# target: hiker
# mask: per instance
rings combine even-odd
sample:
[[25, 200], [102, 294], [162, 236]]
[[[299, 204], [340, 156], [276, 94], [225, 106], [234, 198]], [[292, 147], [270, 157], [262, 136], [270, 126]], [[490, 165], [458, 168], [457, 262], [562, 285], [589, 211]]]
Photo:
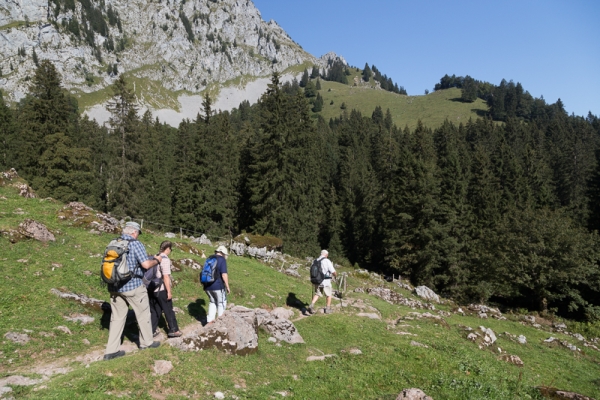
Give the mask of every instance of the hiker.
[[227, 265], [226, 260], [228, 256], [228, 252], [225, 246], [221, 245], [215, 250], [215, 255], [217, 260], [215, 278], [213, 282], [204, 285], [204, 289], [209, 299], [209, 302], [207, 318], [207, 325], [215, 322], [215, 316], [219, 317], [225, 312], [227, 301], [227, 293], [230, 293], [230, 289], [228, 280]]
[[337, 273], [333, 266], [333, 264], [328, 258], [328, 251], [324, 249], [321, 254], [317, 261], [320, 261], [321, 267], [324, 277], [323, 281], [319, 284], [313, 284], [314, 292], [315, 292], [308, 310], [309, 314], [314, 314], [314, 306], [319, 297], [326, 295], [326, 307], [324, 311], [326, 313], [331, 313], [331, 304], [333, 292], [331, 280], [332, 276], [336, 278]]
[[153, 340], [148, 293], [146, 287], [142, 284], [143, 271], [161, 263], [162, 256], [149, 256], [143, 244], [136, 239], [142, 234], [141, 229], [137, 222], [129, 221], [123, 229], [121, 238], [130, 241], [128, 248], [127, 265], [133, 276], [129, 281], [120, 285], [107, 285], [110, 293], [111, 317], [108, 342], [103, 360], [109, 360], [126, 355], [124, 351], [119, 350], [121, 339], [130, 305], [135, 313], [139, 329], [139, 349], [155, 348], [160, 346], [160, 342]]
[[172, 243], [169, 241], [163, 241], [160, 246], [159, 256], [163, 259], [157, 268], [156, 274], [156, 278], [161, 278], [163, 283], [151, 293], [149, 293], [150, 299], [150, 304], [152, 328], [153, 336], [156, 337], [160, 332], [158, 328], [159, 319], [163, 311], [168, 327], [168, 337], [178, 337], [183, 334], [179, 331], [178, 325], [173, 308], [172, 295], [172, 290], [171, 269], [172, 265], [171, 261], [168, 257], [172, 250]]

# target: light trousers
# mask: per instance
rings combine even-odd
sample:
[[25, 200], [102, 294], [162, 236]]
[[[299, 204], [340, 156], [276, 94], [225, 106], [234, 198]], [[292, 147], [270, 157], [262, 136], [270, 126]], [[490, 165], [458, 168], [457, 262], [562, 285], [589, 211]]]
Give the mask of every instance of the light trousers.
[[150, 346], [153, 342], [153, 337], [151, 323], [151, 318], [147, 288], [143, 285], [141, 285], [133, 290], [120, 293], [114, 292], [110, 292], [111, 316], [109, 331], [109, 336], [105, 354], [111, 354], [119, 351], [121, 343], [121, 338], [125, 326], [129, 305], [134, 311], [139, 328], [139, 345], [141, 348]]
[[225, 289], [220, 290], [212, 291], [206, 291], [209, 298], [209, 302], [207, 319], [207, 323], [211, 322], [215, 320], [215, 316], [221, 316], [224, 312], [226, 308], [227, 302], [227, 298]]

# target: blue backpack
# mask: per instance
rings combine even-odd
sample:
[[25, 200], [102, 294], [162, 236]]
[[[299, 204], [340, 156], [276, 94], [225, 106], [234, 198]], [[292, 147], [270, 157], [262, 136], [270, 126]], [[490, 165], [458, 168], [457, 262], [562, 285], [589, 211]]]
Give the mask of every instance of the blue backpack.
[[216, 280], [217, 270], [217, 256], [213, 255], [207, 258], [205, 262], [202, 270], [200, 274], [200, 282], [206, 286], [212, 283]]

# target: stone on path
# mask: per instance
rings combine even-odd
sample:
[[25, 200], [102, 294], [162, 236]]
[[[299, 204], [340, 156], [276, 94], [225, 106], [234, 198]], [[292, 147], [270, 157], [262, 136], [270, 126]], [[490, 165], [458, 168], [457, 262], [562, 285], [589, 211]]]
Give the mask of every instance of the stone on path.
[[426, 395], [422, 390], [415, 388], [411, 388], [409, 389], [405, 389], [400, 393], [396, 399], [397, 400], [433, 400], [431, 397]]
[[153, 367], [155, 375], [164, 375], [170, 372], [173, 368], [172, 362], [171, 361], [161, 360], [156, 360]]
[[24, 344], [28, 343], [31, 339], [29, 335], [15, 332], [7, 332], [3, 337], [17, 344]]

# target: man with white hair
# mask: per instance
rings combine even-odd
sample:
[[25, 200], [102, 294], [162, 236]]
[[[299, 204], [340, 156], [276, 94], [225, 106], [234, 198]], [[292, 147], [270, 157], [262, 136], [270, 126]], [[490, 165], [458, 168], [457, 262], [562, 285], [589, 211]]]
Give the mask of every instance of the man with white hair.
[[315, 294], [307, 311], [311, 314], [314, 314], [314, 306], [319, 297], [326, 295], [326, 307], [324, 311], [326, 313], [331, 313], [331, 304], [333, 292], [331, 280], [332, 276], [336, 278], [337, 273], [333, 266], [332, 262], [328, 258], [328, 250], [323, 249], [320, 256], [317, 260], [320, 264], [324, 277], [325, 277], [321, 284], [314, 284], [314, 290]]
[[162, 256], [153, 257], [148, 255], [143, 244], [136, 239], [142, 233], [139, 223], [131, 221], [126, 223], [121, 235], [122, 239], [129, 241], [127, 259], [127, 265], [133, 276], [130, 280], [117, 286], [108, 284], [108, 290], [110, 294], [111, 316], [108, 341], [103, 360], [109, 360], [126, 355], [124, 351], [120, 350], [121, 339], [130, 305], [135, 313], [139, 329], [139, 349], [155, 348], [160, 346], [160, 342], [153, 340], [151, 317], [148, 294], [145, 286], [142, 282], [144, 271], [160, 263]]

